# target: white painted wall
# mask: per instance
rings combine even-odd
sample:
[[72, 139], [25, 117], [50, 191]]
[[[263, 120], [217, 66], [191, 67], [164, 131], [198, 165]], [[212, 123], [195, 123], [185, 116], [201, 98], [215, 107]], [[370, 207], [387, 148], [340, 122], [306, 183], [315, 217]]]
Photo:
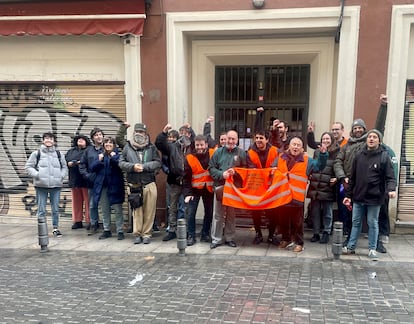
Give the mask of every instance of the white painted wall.
[[111, 81], [125, 81], [124, 54], [124, 47], [123, 40], [117, 36], [32, 36], [30, 37], [0, 37], [0, 81], [96, 81], [100, 80]]
[[[414, 24], [411, 25], [410, 33], [409, 48], [409, 52], [408, 56], [412, 58], [414, 57]], [[408, 60], [408, 64], [407, 77], [409, 79], [414, 79], [414, 59], [410, 59], [412, 60]]]
[[[168, 121], [174, 125], [179, 125], [189, 120], [194, 127], [200, 128], [207, 116], [214, 112], [214, 66], [218, 64], [254, 64], [255, 59], [262, 63], [267, 62], [274, 64], [299, 64], [294, 59], [298, 60], [302, 63], [311, 64], [311, 85], [309, 119], [323, 121], [318, 129], [328, 129], [332, 121], [339, 120], [346, 124], [351, 124], [353, 119], [359, 26], [359, 6], [350, 6], [345, 8], [340, 44], [336, 46], [337, 54], [333, 41], [338, 21], [339, 7], [310, 8], [250, 11], [249, 10], [228, 12], [224, 15], [219, 12], [189, 12], [167, 13], [167, 61]], [[299, 34], [304, 44], [297, 44]], [[333, 79], [334, 74], [337, 78], [336, 83]], [[245, 40], [247, 34], [252, 37]], [[319, 42], [320, 48], [314, 47]], [[307, 52], [306, 46], [312, 47]]]

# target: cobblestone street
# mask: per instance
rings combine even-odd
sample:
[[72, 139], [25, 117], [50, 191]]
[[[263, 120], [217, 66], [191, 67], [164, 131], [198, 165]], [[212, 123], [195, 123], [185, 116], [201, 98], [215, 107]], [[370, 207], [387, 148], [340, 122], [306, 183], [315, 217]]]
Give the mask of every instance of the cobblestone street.
[[414, 323], [414, 268], [412, 263], [402, 262], [381, 262], [325, 259], [273, 257], [262, 257], [231, 255], [189, 255], [182, 257], [172, 254], [91, 251], [87, 252], [58, 251], [42, 254], [29, 249], [0, 249], [0, 297], [1, 323], [195, 323]]

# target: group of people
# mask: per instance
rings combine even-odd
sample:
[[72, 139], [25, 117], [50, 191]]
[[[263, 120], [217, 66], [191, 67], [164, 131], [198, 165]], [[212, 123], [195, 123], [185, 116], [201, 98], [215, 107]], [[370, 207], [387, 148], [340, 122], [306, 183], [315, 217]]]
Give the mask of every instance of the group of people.
[[[324, 132], [321, 137], [321, 141], [328, 144], [329, 157], [325, 169], [311, 176], [307, 197], [311, 199], [309, 211], [309, 216], [313, 224], [313, 235], [310, 242], [328, 243], [332, 224], [332, 203], [337, 202], [339, 220], [343, 222], [343, 228], [346, 239], [343, 244], [343, 254], [354, 254], [365, 218], [368, 226], [368, 257], [374, 260], [378, 260], [378, 253], [387, 253], [384, 243], [388, 243], [390, 228], [388, 209], [389, 198], [396, 198], [396, 187], [397, 163], [394, 151], [382, 142], [387, 110], [387, 98], [384, 94], [380, 96], [381, 103], [377, 117], [375, 128], [368, 130], [364, 121], [359, 118], [354, 120], [351, 126], [350, 138], [346, 139], [343, 135], [344, 126], [340, 121], [332, 124], [332, 133]], [[308, 129], [308, 144], [318, 155], [318, 144], [315, 140], [313, 132], [315, 124], [311, 123]]]
[[223, 204], [223, 189], [227, 179], [235, 176], [237, 168], [260, 169], [270, 168], [277, 169], [287, 177], [292, 199], [279, 207], [252, 211], [252, 217], [255, 230], [254, 245], [263, 242], [263, 215], [267, 220], [269, 232], [267, 241], [283, 249], [290, 248], [296, 253], [304, 250], [304, 210], [306, 197], [311, 199], [308, 216], [312, 219], [313, 231], [311, 242], [328, 243], [333, 219], [333, 202], [338, 202], [340, 220], [344, 222], [344, 233], [347, 238], [344, 244], [344, 254], [354, 253], [365, 214], [369, 228], [369, 257], [375, 260], [378, 256], [376, 251], [384, 252], [383, 238], [389, 236], [388, 199], [396, 196], [396, 183], [391, 157], [393, 152], [381, 142], [386, 111], [386, 98], [382, 97], [382, 103], [376, 128], [368, 131], [363, 120], [357, 119], [353, 122], [349, 139], [344, 138], [344, 125], [340, 122], [333, 122], [331, 132], [323, 132], [319, 143], [314, 140], [314, 122], [308, 127], [307, 144], [315, 150], [313, 157], [307, 155], [303, 139], [298, 136], [289, 136], [289, 123], [274, 118], [270, 130], [262, 127], [264, 111], [262, 107], [257, 108], [254, 142], [246, 152], [238, 146], [238, 133], [234, 129], [221, 134], [217, 144], [210, 136], [212, 117], [207, 118], [202, 134], [196, 135], [188, 123], [177, 130], [167, 123], [152, 144], [146, 126], [142, 123], [135, 123], [131, 140], [125, 140], [129, 123], [122, 124], [115, 138], [108, 136], [97, 126], [90, 131], [90, 140], [84, 134], [74, 137], [72, 148], [63, 156], [56, 148], [56, 136], [49, 132], [43, 134], [41, 148], [31, 154], [26, 164], [27, 174], [33, 178], [38, 205], [38, 218], [45, 218], [47, 196], [51, 202], [53, 234], [58, 237], [62, 235], [59, 229], [59, 199], [64, 177], [69, 169], [69, 185], [72, 191], [72, 229], [84, 228], [83, 219], [90, 235], [99, 232], [99, 209], [102, 214], [103, 231], [98, 239], [111, 238], [111, 215], [113, 209], [115, 216], [117, 239], [124, 240], [124, 218], [122, 213], [126, 186], [132, 213], [132, 229], [135, 244], [150, 244], [156, 213], [157, 193], [156, 176], [162, 168], [167, 175], [168, 225], [164, 241], [176, 239], [177, 219], [187, 217], [187, 246], [196, 244], [196, 214], [199, 202], [203, 200], [204, 212], [200, 241], [210, 243], [210, 248], [214, 249], [224, 244], [235, 248], [235, 207]]

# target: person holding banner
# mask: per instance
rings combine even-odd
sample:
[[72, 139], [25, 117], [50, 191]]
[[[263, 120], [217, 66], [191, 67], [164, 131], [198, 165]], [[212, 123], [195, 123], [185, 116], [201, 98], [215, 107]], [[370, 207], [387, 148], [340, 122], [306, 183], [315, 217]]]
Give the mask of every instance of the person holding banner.
[[184, 168], [183, 189], [184, 201], [187, 206], [186, 210], [187, 226], [187, 246], [192, 246], [196, 241], [196, 223], [195, 225], [196, 214], [200, 198], [203, 200], [204, 210], [204, 215], [200, 241], [203, 242], [210, 242], [210, 235], [213, 212], [213, 200], [214, 196], [213, 189], [213, 180], [208, 171], [208, 166], [210, 159], [214, 152], [213, 148], [208, 149], [208, 140], [206, 136], [202, 135], [197, 135], [194, 140], [195, 146], [194, 152], [187, 155]]
[[[248, 168], [256, 168], [260, 169], [265, 168], [269, 168], [278, 155], [278, 151], [277, 148], [269, 144], [269, 131], [265, 130], [257, 129], [254, 136], [255, 141], [251, 147], [247, 152], [247, 164]], [[264, 241], [261, 229], [261, 219], [263, 212], [267, 217], [269, 222], [268, 227], [269, 231], [268, 242], [270, 243], [277, 244], [278, 242], [275, 236], [276, 224], [276, 220], [275, 209], [266, 209], [262, 210], [253, 210], [252, 212], [253, 224], [255, 229], [256, 235], [253, 241], [253, 244], [259, 244]]]
[[[223, 243], [223, 235], [224, 237], [224, 243], [231, 247], [235, 247], [238, 245], [234, 242], [235, 228], [235, 213], [233, 207], [222, 205], [222, 197], [224, 188], [224, 184], [227, 179], [235, 174], [233, 167], [246, 167], [246, 152], [237, 146], [238, 138], [238, 133], [233, 130], [227, 131], [226, 145], [217, 149], [214, 153], [210, 160], [208, 169], [214, 181], [214, 210], [211, 234], [212, 241], [209, 248], [213, 249], [216, 248]], [[224, 236], [223, 233], [223, 224], [224, 226]]]
[[327, 148], [325, 143], [321, 143], [319, 156], [317, 160], [310, 158], [304, 151], [304, 143], [302, 137], [295, 136], [290, 139], [288, 149], [283, 153], [274, 161], [273, 166], [277, 166], [278, 170], [287, 175], [293, 197], [291, 202], [283, 206], [279, 207], [277, 212], [279, 216], [279, 226], [282, 237], [279, 247], [283, 249], [292, 246], [294, 252], [302, 252], [304, 243], [303, 237], [304, 233], [303, 227], [304, 203], [306, 195], [306, 190], [309, 176], [314, 172], [322, 171], [325, 168], [328, 157]]

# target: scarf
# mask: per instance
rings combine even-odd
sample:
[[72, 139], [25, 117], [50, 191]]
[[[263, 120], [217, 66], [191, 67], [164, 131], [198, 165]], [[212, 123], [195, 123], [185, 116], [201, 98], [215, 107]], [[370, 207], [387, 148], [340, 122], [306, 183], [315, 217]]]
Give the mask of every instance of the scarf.
[[131, 145], [136, 149], [141, 149], [148, 145], [149, 143], [149, 139], [148, 135], [144, 134], [146, 135], [141, 134], [137, 133], [139, 134], [134, 134], [133, 138], [131, 141]]

